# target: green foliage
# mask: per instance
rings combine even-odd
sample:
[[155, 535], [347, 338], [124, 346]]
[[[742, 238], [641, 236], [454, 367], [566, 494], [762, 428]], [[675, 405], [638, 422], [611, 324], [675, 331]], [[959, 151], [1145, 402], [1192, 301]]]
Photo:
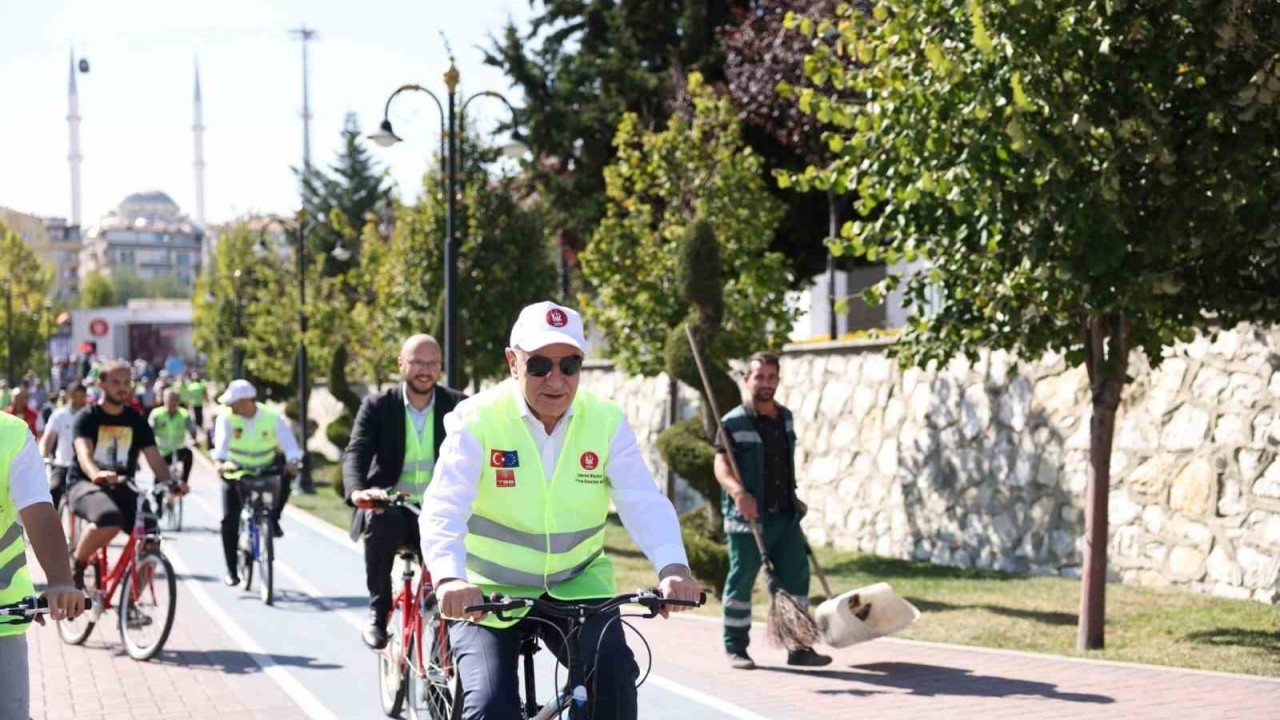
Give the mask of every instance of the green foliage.
[[676, 286], [680, 258], [679, 240], [696, 219], [706, 220], [716, 231], [724, 277], [724, 314], [714, 350], [721, 356], [743, 355], [764, 346], [780, 346], [795, 317], [783, 302], [788, 280], [784, 256], [766, 251], [783, 210], [761, 180], [761, 158], [743, 146], [735, 111], [727, 98], [718, 95], [695, 73], [688, 80], [692, 111], [674, 113], [664, 131], [646, 131], [637, 114], [624, 115], [615, 138], [618, 159], [605, 170], [608, 200], [604, 218], [582, 257], [584, 274], [596, 292], [595, 299], [580, 299], [585, 314], [607, 337], [613, 357], [628, 371], [652, 376], [663, 370], [668, 331], [684, 318], [689, 309]]
[[[505, 370], [504, 352], [512, 323], [522, 306], [549, 298], [555, 292], [556, 268], [549, 250], [545, 221], [538, 206], [518, 201], [513, 178], [496, 175], [489, 169], [498, 153], [477, 144], [474, 138], [466, 137], [461, 155], [463, 183], [460, 207], [464, 219], [458, 252], [458, 337], [463, 377], [445, 379], [451, 387], [465, 387], [469, 381], [499, 378]], [[443, 342], [443, 245], [446, 211], [439, 175], [431, 173], [425, 177], [422, 199], [415, 205], [397, 207], [394, 233], [386, 243], [367, 241], [371, 256], [365, 270], [372, 285], [371, 303], [357, 314], [368, 323], [364, 326], [386, 361], [393, 361], [403, 339], [414, 332], [430, 332]]]
[[[344, 417], [353, 416], [358, 412], [361, 401], [359, 396], [353, 391], [347, 381], [345, 370], [348, 358], [346, 344], [339, 344], [333, 351], [329, 367], [328, 378], [328, 387], [330, 394], [344, 406], [346, 410]], [[344, 448], [345, 442], [339, 445]], [[348, 424], [348, 434], [350, 429]]]
[[117, 292], [115, 304], [121, 304], [136, 298], [156, 299], [171, 298], [188, 298], [191, 293], [191, 286], [183, 281], [175, 272], [151, 278], [144, 278], [132, 267], [119, 267], [114, 269], [112, 278]]
[[120, 304], [120, 297], [114, 281], [111, 277], [104, 275], [95, 269], [88, 274], [80, 286], [80, 307], [87, 308], [112, 307]]
[[717, 598], [722, 597], [729, 566], [728, 552], [718, 518], [700, 510], [688, 513], [681, 517], [682, 536], [692, 572], [702, 585], [713, 587]]
[[614, 146], [609, 143], [624, 113], [635, 114], [641, 127], [659, 126], [665, 119], [665, 105], [676, 92], [680, 73], [696, 70], [704, 72], [714, 83], [722, 78], [723, 57], [716, 39], [721, 27], [734, 22], [735, 9], [748, 5], [740, 0], [690, 0], [675, 4], [661, 0], [584, 0], [580, 2], [536, 0], [533, 19], [526, 33], [509, 23], [486, 57], [486, 63], [501, 68], [524, 97], [524, 106], [518, 109], [519, 131], [539, 161], [529, 168], [537, 183], [538, 194], [547, 200], [551, 225], [567, 245], [579, 251], [594, 232], [606, 210], [604, 168], [614, 161]]
[[[40, 371], [48, 367], [45, 339], [54, 309], [45, 307], [45, 298], [52, 279], [52, 270], [44, 266], [39, 259], [22, 238], [0, 221], [0, 266], [4, 273], [4, 282], [9, 292], [8, 303], [12, 313], [12, 348], [5, 342], [0, 355], [0, 373], [8, 368], [9, 352], [13, 353], [15, 381], [29, 369]], [[6, 298], [0, 296], [0, 311], [5, 311]]]
[[705, 498], [712, 513], [719, 517], [720, 488], [715, 478], [713, 469], [714, 451], [701, 418], [696, 417], [683, 420], [663, 430], [657, 438], [657, 446], [665, 462], [696, 491]]
[[344, 449], [349, 442], [352, 429], [353, 417], [351, 413], [344, 411], [336, 418], [329, 423], [325, 428], [325, 435], [328, 440], [340, 449]]
[[[823, 26], [806, 28], [817, 44], [807, 66], [814, 86], [797, 91], [798, 104], [828, 124], [830, 145], [841, 156], [833, 170], [813, 168], [788, 180], [801, 187], [858, 189], [862, 218], [845, 225], [838, 249], [876, 262], [927, 260], [931, 269], [906, 281], [907, 299], [917, 311], [898, 349], [907, 361], [941, 360], [982, 347], [1008, 348], [1029, 357], [1054, 349], [1081, 363], [1090, 349], [1142, 347], [1153, 364], [1161, 361], [1161, 348], [1200, 326], [1280, 319], [1280, 225], [1274, 221], [1280, 189], [1280, 54], [1280, 4], [1267, 0], [1074, 3], [1056, 0], [997, 3], [957, 0], [922, 3], [902, 0], [878, 3], [871, 17], [847, 8]], [[1124, 380], [1124, 354], [1095, 368], [1110, 381]], [[920, 312], [932, 290], [941, 294], [941, 308], [929, 317]], [[873, 301], [901, 281], [891, 278], [868, 294]], [[831, 99], [841, 90], [852, 90], [859, 103]]]

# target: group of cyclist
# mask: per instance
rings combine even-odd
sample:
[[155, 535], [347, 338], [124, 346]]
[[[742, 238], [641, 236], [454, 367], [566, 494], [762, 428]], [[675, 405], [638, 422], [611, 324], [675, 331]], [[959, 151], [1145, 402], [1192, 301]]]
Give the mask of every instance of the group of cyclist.
[[[513, 720], [523, 717], [517, 686], [517, 656], [525, 640], [537, 635], [560, 656], [565, 649], [549, 641], [548, 626], [564, 636], [570, 621], [536, 604], [524, 614], [487, 614], [477, 609], [493, 594], [561, 603], [610, 598], [617, 594], [612, 563], [603, 551], [607, 518], [612, 508], [655, 568], [657, 593], [676, 604], [662, 606], [663, 616], [698, 603], [701, 590], [691, 574], [674, 506], [657, 488], [620, 405], [578, 387], [587, 345], [580, 314], [569, 308], [545, 301], [524, 308], [513, 326], [506, 355], [510, 378], [471, 397], [441, 385], [441, 346], [427, 334], [406, 339], [397, 358], [401, 385], [364, 399], [343, 458], [344, 496], [354, 508], [351, 538], [363, 540], [371, 612], [361, 637], [376, 650], [387, 644], [392, 564], [406, 546], [418, 550], [442, 616], [449, 619], [448, 638], [459, 681], [462, 719]], [[175, 393], [147, 419], [129, 407], [129, 365], [105, 365], [99, 376], [103, 396], [97, 405], [85, 406], [83, 393], [72, 395], [71, 444], [60, 429], [41, 443], [64, 479], [50, 484], [88, 524], [68, 560], [48, 487], [31, 488], [29, 466], [0, 461], [0, 589], [6, 560], [22, 554], [22, 533], [9, 531], [20, 520], [46, 573], [55, 619], [81, 613], [85, 561], [133, 522], [136, 494], [121, 478], [133, 476], [143, 455], [159, 483], [173, 482], [185, 493], [192, 460], [184, 439], [195, 430]], [[281, 466], [288, 477], [302, 456], [288, 422], [259, 402], [252, 384], [237, 378], [218, 399], [226, 408], [215, 421], [213, 457], [224, 479]], [[592, 617], [576, 629], [584, 662], [594, 670], [590, 718], [636, 719], [636, 681], [640, 674], [615, 608]], [[229, 585], [238, 584], [236, 546], [242, 498], [233, 483], [223, 483], [222, 537]], [[0, 427], [0, 460], [39, 455], [24, 450], [25, 425], [6, 420]], [[33, 592], [26, 574], [0, 592], [0, 606]], [[419, 513], [385, 502], [400, 495], [420, 505]], [[5, 664], [4, 637], [21, 631], [0, 623], [0, 666]], [[289, 482], [271, 518], [276, 536]], [[171, 481], [169, 460], [181, 459], [184, 475]]]

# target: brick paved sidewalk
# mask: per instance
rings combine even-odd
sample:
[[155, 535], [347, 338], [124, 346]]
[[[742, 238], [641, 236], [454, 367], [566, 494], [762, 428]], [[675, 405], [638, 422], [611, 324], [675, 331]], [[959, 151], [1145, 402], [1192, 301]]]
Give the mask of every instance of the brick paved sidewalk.
[[[63, 644], [52, 624], [33, 628], [27, 632], [32, 681], [32, 719], [37, 720], [153, 720], [188, 719], [213, 720], [226, 717], [249, 720], [302, 720], [307, 717], [279, 686], [208, 617], [185, 586], [179, 582], [175, 626], [160, 656], [149, 662], [136, 662], [123, 653], [113, 611], [106, 613], [83, 647]], [[309, 661], [305, 658], [275, 658], [278, 665]], [[28, 565], [37, 576], [40, 568], [29, 552]]]
[[713, 694], [772, 720], [893, 720], [909, 718], [1127, 718], [1251, 719], [1280, 718], [1280, 680], [1169, 669], [889, 639], [881, 639], [835, 651], [833, 664], [823, 669], [801, 670], [785, 666], [785, 653], [768, 646], [760, 628], [753, 628], [751, 654], [762, 667], [749, 672], [728, 669], [721, 647], [719, 623], [684, 616], [664, 622], [658, 620], [634, 622], [654, 646], [654, 674]]

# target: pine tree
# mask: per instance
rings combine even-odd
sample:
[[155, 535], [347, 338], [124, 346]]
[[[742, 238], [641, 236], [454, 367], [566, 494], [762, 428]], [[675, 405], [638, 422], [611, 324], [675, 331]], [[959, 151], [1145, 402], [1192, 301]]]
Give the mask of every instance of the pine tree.
[[[360, 245], [360, 231], [369, 215], [374, 213], [390, 194], [390, 189], [360, 139], [360, 129], [355, 113], [348, 113], [342, 130], [343, 146], [329, 172], [313, 167], [302, 171], [303, 203], [306, 214], [312, 221], [308, 236], [309, 250], [321, 259], [322, 276], [334, 277], [358, 265]], [[348, 260], [342, 261], [334, 257], [333, 250], [340, 243], [352, 254]]]

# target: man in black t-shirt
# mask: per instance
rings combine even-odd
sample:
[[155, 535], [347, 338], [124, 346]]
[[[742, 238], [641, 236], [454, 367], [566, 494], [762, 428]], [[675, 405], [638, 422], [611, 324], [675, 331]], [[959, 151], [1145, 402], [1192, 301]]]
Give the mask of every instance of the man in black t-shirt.
[[137, 495], [124, 481], [132, 478], [137, 471], [139, 454], [144, 454], [158, 482], [168, 482], [170, 478], [168, 466], [158, 452], [153, 431], [143, 416], [127, 404], [132, 396], [130, 366], [121, 362], [110, 362], [101, 369], [98, 380], [102, 393], [102, 400], [79, 411], [74, 420], [73, 431], [76, 460], [69, 474], [70, 487], [68, 494], [73, 511], [89, 523], [74, 553], [74, 575], [77, 586], [82, 588], [85, 565], [96, 551], [109, 543], [119, 531], [132, 529], [135, 519]]

